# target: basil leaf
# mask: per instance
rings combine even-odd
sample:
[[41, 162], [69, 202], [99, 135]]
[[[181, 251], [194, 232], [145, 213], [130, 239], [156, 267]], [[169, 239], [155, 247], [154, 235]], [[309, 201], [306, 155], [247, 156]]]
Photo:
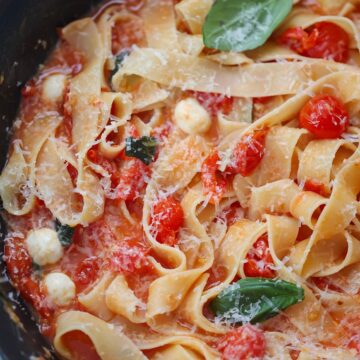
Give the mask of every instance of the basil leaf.
[[144, 136], [142, 138], [136, 139], [132, 137], [127, 137], [125, 140], [125, 152], [126, 156], [133, 157], [140, 159], [144, 164], [149, 165], [153, 161], [156, 151], [156, 147], [157, 143], [155, 137]]
[[212, 48], [224, 51], [235, 51], [239, 52], [254, 49], [264, 44], [273, 32], [291, 11], [293, 0], [216, 0], [206, 18], [203, 28], [203, 39], [205, 44], [208, 48]]
[[55, 228], [56, 230], [60, 241], [63, 246], [66, 247], [70, 246], [72, 242], [72, 237], [75, 229], [72, 227], [68, 225], [65, 225], [61, 224], [56, 218], [55, 224]]
[[115, 56], [114, 61], [114, 67], [111, 71], [109, 75], [109, 81], [111, 84], [113, 76], [117, 73], [126, 57], [130, 54], [130, 51], [128, 50], [124, 50]]
[[240, 324], [248, 322], [254, 323], [261, 322], [276, 315], [281, 311], [292, 305], [302, 301], [304, 298], [304, 290], [295, 284], [281, 280], [273, 280], [262, 278], [247, 278], [242, 279], [226, 288], [211, 302], [210, 306], [213, 312], [224, 321], [231, 324]]
[[35, 275], [37, 276], [41, 273], [42, 269], [42, 267], [38, 264], [33, 261], [32, 264], [32, 268]]

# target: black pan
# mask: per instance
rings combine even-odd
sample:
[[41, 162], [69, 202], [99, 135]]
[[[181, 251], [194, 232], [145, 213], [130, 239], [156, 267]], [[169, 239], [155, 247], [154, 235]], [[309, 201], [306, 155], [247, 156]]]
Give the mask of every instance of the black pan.
[[[36, 73], [38, 65], [42, 63], [56, 42], [57, 36], [57, 28], [61, 27], [73, 20], [86, 14], [98, 1], [94, 0], [0, 0], [0, 135], [0, 140], [1, 169], [5, 162], [9, 138], [8, 130], [16, 116], [19, 103], [20, 91], [22, 85]], [[39, 333], [37, 327], [23, 303], [7, 281], [2, 260], [3, 240], [5, 230], [3, 222], [1, 222], [0, 253], [0, 359], [7, 360], [29, 360], [32, 356], [37, 357], [41, 356], [46, 359], [56, 359], [51, 348]], [[21, 327], [13, 320], [16, 316], [20, 321]]]

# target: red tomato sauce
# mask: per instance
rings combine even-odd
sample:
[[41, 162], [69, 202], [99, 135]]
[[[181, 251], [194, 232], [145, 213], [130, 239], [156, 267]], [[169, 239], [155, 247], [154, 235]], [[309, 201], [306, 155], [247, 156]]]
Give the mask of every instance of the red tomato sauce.
[[66, 348], [68, 348], [72, 355], [72, 359], [77, 360], [99, 360], [101, 359], [96, 350], [94, 345], [89, 337], [85, 334], [83, 332], [74, 330], [70, 332], [66, 333], [62, 336], [62, 340]]

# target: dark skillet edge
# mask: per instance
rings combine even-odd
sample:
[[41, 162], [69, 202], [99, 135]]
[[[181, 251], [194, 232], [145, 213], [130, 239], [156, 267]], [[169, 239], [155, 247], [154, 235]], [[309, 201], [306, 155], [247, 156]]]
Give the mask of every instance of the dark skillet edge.
[[[1, 135], [0, 148], [0, 169], [4, 166], [9, 142], [9, 130], [16, 117], [20, 98], [20, 89], [37, 71], [38, 67], [45, 59], [57, 40], [56, 29], [84, 15], [99, 1], [95, 0], [49, 0], [45, 1], [29, 0], [0, 0], [0, 131]], [[4, 220], [0, 216], [0, 354], [0, 359], [7, 360], [26, 360], [39, 358], [48, 359], [55, 359], [56, 357], [51, 347], [41, 335], [33, 318], [23, 302], [7, 280], [3, 261], [2, 261], [4, 238], [6, 232]], [[24, 329], [11, 319], [17, 316]]]

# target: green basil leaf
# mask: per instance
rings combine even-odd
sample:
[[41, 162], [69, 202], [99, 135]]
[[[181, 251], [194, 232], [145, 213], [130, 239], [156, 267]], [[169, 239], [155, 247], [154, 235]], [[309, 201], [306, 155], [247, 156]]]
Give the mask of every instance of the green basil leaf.
[[36, 276], [39, 276], [42, 270], [42, 267], [38, 264], [33, 261], [32, 263], [32, 267], [33, 271]]
[[124, 50], [115, 56], [114, 61], [114, 67], [111, 71], [109, 75], [109, 80], [110, 84], [112, 83], [112, 79], [113, 77], [117, 72], [120, 68], [122, 64], [125, 59], [130, 53], [130, 51], [128, 50]]
[[149, 165], [153, 161], [156, 151], [156, 147], [157, 143], [155, 137], [144, 136], [142, 138], [136, 139], [132, 137], [127, 137], [125, 141], [125, 152], [126, 156], [130, 157], [134, 157], [140, 159], [144, 164]]
[[211, 302], [210, 307], [217, 317], [226, 322], [232, 324], [240, 324], [249, 322], [254, 323], [261, 322], [276, 315], [281, 311], [296, 303], [301, 302], [304, 298], [304, 290], [295, 284], [281, 280], [274, 280], [262, 278], [247, 278], [242, 279], [226, 288]]
[[203, 28], [203, 39], [206, 46], [223, 51], [235, 51], [239, 52], [254, 49], [264, 44], [271, 34], [282, 22], [291, 10], [293, 1], [291, 0], [216, 0], [206, 18]]
[[56, 230], [60, 241], [63, 246], [66, 247], [70, 246], [72, 242], [72, 237], [75, 229], [72, 227], [68, 225], [65, 225], [61, 224], [56, 218], [55, 224], [55, 228]]

